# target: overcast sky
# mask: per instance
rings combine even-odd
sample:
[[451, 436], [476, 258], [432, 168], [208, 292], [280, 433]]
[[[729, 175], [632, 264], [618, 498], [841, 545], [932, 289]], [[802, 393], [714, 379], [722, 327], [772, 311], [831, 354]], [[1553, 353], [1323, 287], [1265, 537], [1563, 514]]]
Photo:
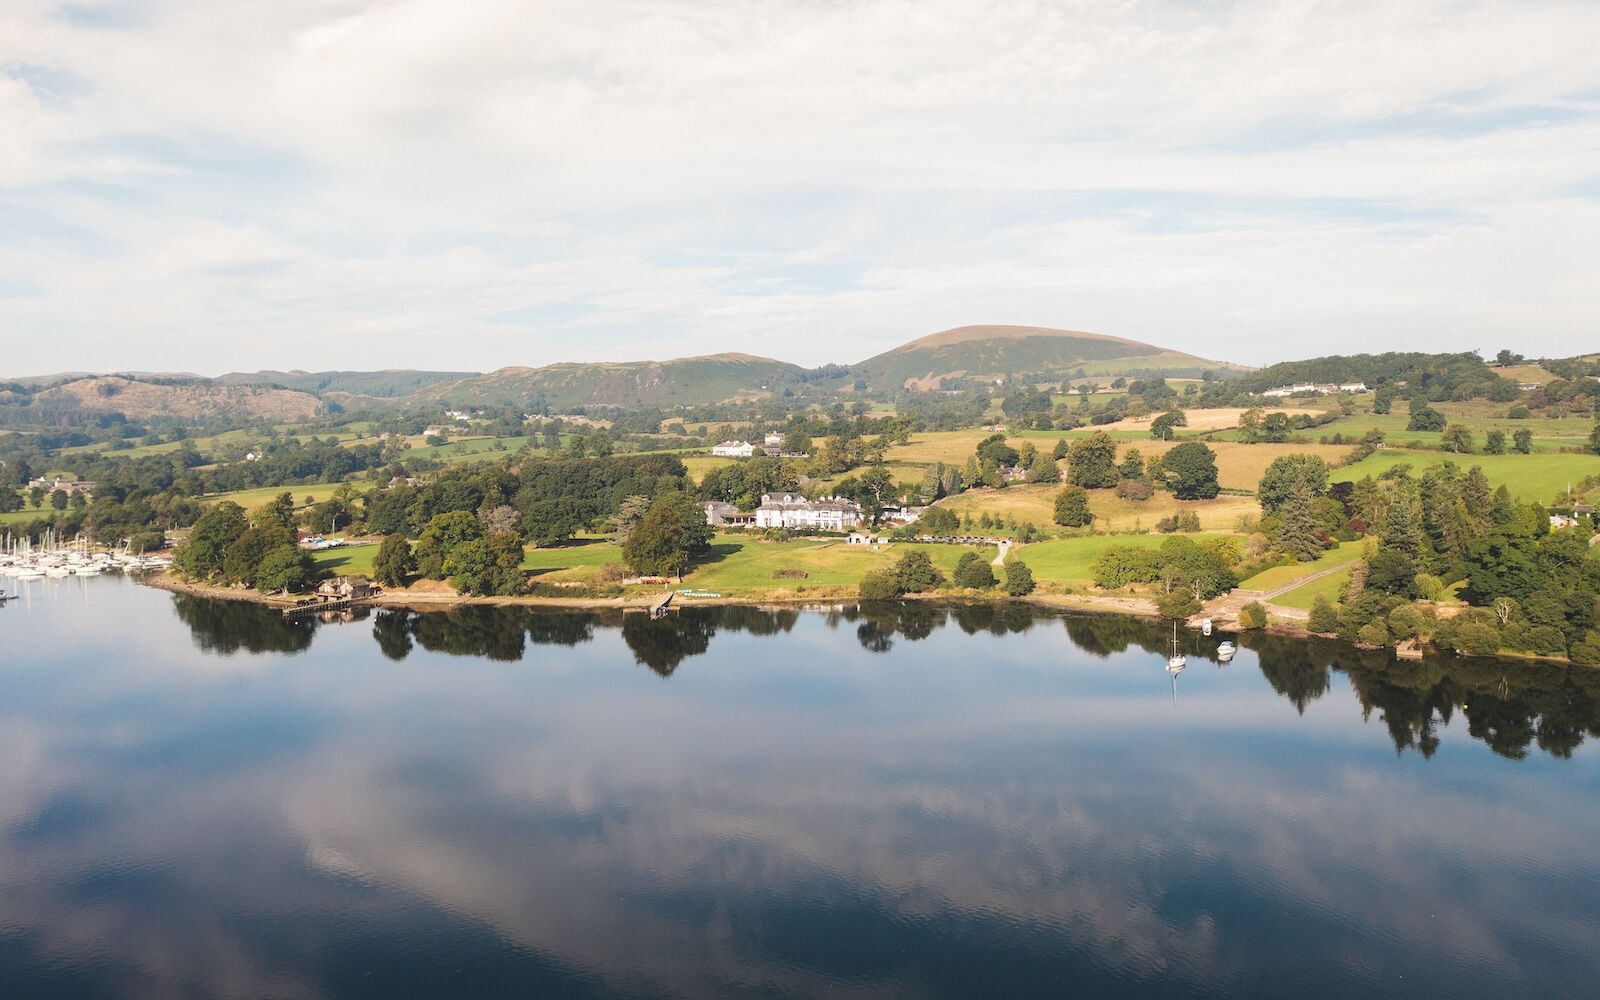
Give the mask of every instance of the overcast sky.
[[0, 371], [17, 374], [73, 369], [461, 368], [743, 351], [809, 364], [855, 361], [915, 336], [966, 323], [1021, 323], [1093, 330], [1247, 363], [1348, 350], [1501, 348], [1561, 356], [1600, 345], [1600, 2], [1168, 2], [1049, 0], [146, 0], [74, 3], [2, 0], [0, 25]]

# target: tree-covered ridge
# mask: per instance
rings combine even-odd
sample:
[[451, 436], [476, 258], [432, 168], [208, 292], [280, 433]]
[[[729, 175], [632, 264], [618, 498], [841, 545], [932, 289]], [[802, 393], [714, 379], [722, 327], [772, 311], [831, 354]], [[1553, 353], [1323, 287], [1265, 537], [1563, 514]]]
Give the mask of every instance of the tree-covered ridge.
[[1388, 352], [1379, 354], [1336, 355], [1278, 363], [1248, 374], [1238, 380], [1233, 387], [1243, 391], [1256, 393], [1282, 386], [1306, 383], [1319, 384], [1364, 383], [1368, 388], [1404, 386], [1408, 394], [1419, 394], [1430, 400], [1466, 399], [1484, 395], [1499, 377], [1477, 353], [1433, 354], [1413, 352]]

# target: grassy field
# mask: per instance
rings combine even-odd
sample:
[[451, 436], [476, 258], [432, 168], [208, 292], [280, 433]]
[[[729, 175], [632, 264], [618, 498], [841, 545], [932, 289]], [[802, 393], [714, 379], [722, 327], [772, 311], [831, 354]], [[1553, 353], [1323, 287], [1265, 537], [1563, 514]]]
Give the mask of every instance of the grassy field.
[[42, 517], [51, 519], [57, 512], [46, 503], [42, 508], [35, 508], [28, 506], [19, 511], [0, 513], [0, 524], [23, 523], [29, 522]]
[[381, 546], [374, 544], [362, 544], [318, 551], [312, 553], [313, 560], [319, 570], [325, 570], [341, 575], [352, 575], [371, 576], [373, 560]]
[[[1103, 550], [1113, 544], [1139, 548], [1157, 548], [1172, 535], [1146, 535], [1084, 536], [1052, 540], [1023, 546], [1015, 550], [1012, 557], [1025, 562], [1038, 581], [1085, 582], [1092, 580], [1091, 565]], [[1217, 534], [1180, 536], [1195, 539], [1217, 536]]]
[[448, 444], [437, 446], [415, 446], [405, 452], [401, 460], [431, 458], [447, 462], [470, 461], [479, 461], [490, 458], [502, 458], [514, 453], [530, 442], [530, 438], [525, 436], [499, 438], [483, 437], [453, 439]]
[[[1148, 501], [1137, 502], [1121, 499], [1111, 490], [1090, 490], [1090, 508], [1096, 519], [1093, 526], [1097, 531], [1133, 531], [1153, 528], [1156, 522], [1181, 510], [1197, 513], [1204, 531], [1233, 531], [1241, 515], [1260, 513], [1254, 498], [1224, 495], [1210, 501], [1179, 501], [1169, 493], [1159, 492]], [[1054, 500], [1061, 487], [1057, 485], [1017, 485], [1004, 488], [972, 490], [943, 500], [938, 504], [964, 517], [977, 517], [986, 512], [1003, 520], [1014, 517], [1019, 524], [1030, 522], [1041, 528], [1054, 527]]]
[[1309, 610], [1318, 597], [1324, 597], [1335, 603], [1339, 602], [1352, 573], [1348, 570], [1343, 570], [1310, 582], [1273, 599], [1274, 604], [1305, 610]]
[[[963, 551], [982, 551], [986, 559], [993, 560], [996, 549], [977, 550], [955, 545], [894, 544], [876, 550], [863, 546], [851, 546], [841, 541], [818, 542], [798, 539], [782, 543], [766, 542], [744, 536], [722, 535], [714, 541], [712, 558], [685, 577], [686, 584], [715, 591], [730, 590], [790, 589], [824, 585], [855, 586], [866, 572], [892, 565], [902, 552], [911, 550], [927, 552], [948, 577], [953, 571]], [[773, 573], [780, 570], [799, 570], [807, 573], [806, 579], [774, 579]]]
[[523, 567], [532, 571], [535, 579], [548, 581], [565, 580], [599, 581], [599, 567], [606, 563], [619, 563], [623, 561], [620, 547], [607, 538], [599, 536], [587, 536], [574, 539], [568, 544], [546, 548], [528, 549], [524, 556]]
[[1516, 496], [1524, 500], [1549, 502], [1565, 490], [1569, 482], [1574, 483], [1588, 476], [1600, 474], [1600, 456], [1575, 454], [1452, 455], [1438, 452], [1420, 452], [1385, 449], [1354, 465], [1334, 470], [1330, 478], [1334, 481], [1356, 481], [1367, 475], [1375, 476], [1397, 464], [1411, 464], [1413, 475], [1419, 475], [1427, 468], [1447, 460], [1452, 461], [1464, 470], [1474, 465], [1480, 465], [1493, 486], [1505, 485]]
[[[1266, 468], [1278, 456], [1294, 453], [1319, 454], [1331, 463], [1340, 461], [1350, 453], [1351, 446], [1311, 444], [1245, 444], [1227, 441], [1207, 442], [1216, 454], [1220, 484], [1228, 489], [1254, 490]], [[920, 477], [920, 470], [914, 476], [911, 471], [938, 462], [962, 467], [978, 446], [990, 434], [981, 430], [924, 433], [913, 436], [909, 444], [892, 447], [886, 456], [901, 481], [914, 481]], [[1170, 449], [1182, 441], [1157, 441], [1138, 431], [1107, 432], [1121, 443], [1119, 457], [1129, 448], [1137, 448], [1147, 459]], [[1087, 429], [1070, 432], [1048, 431], [1029, 431], [1008, 435], [1007, 442], [1018, 448], [1023, 441], [1032, 441], [1039, 450], [1049, 450], [1061, 437], [1070, 440], [1093, 432]]]
[[284, 492], [290, 493], [296, 505], [300, 505], [309, 497], [314, 504], [332, 497], [343, 484], [312, 484], [289, 486], [267, 487], [214, 494], [201, 499], [206, 503], [215, 503], [227, 500], [238, 504], [247, 511], [265, 504]]
[[738, 459], [715, 456], [707, 454], [680, 455], [680, 459], [686, 468], [691, 478], [698, 484], [710, 469], [717, 468], [736, 463]]
[[[867, 571], [892, 564], [901, 552], [912, 548], [927, 552], [948, 576], [966, 548], [952, 545], [890, 545], [878, 550], [849, 545], [838, 539], [820, 540], [797, 539], [782, 543], [770, 542], [746, 535], [722, 534], [713, 539], [712, 555], [684, 577], [684, 585], [709, 590], [748, 591], [830, 585], [855, 586]], [[620, 547], [605, 538], [587, 537], [562, 546], [529, 550], [522, 565], [534, 571], [535, 579], [551, 581], [597, 581], [603, 564], [622, 562]], [[773, 573], [780, 570], [801, 570], [808, 575], [803, 579], [774, 579]], [[997, 551], [991, 548], [985, 551], [986, 558], [992, 559]]]
[[1363, 542], [1356, 541], [1342, 544], [1326, 552], [1316, 560], [1289, 566], [1272, 567], [1241, 583], [1240, 587], [1244, 589], [1264, 591], [1276, 589], [1313, 574], [1352, 562], [1362, 556]]

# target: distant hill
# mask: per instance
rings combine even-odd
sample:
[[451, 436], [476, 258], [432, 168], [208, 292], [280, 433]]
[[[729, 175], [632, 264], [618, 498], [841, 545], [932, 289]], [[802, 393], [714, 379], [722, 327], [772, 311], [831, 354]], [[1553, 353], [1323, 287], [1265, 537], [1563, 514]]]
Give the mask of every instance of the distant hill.
[[546, 407], [556, 411], [595, 405], [668, 407], [716, 403], [762, 392], [763, 387], [805, 379], [808, 370], [792, 364], [754, 356], [730, 353], [665, 361], [566, 363], [535, 368], [511, 367], [429, 386], [407, 401], [428, 400], [463, 405], [510, 405], [530, 409]]
[[477, 372], [406, 370], [305, 372], [298, 370], [285, 372], [268, 370], [249, 373], [234, 372], [220, 376], [215, 380], [223, 384], [279, 386], [320, 395], [333, 394], [388, 399], [415, 394], [433, 385], [474, 376]]
[[1086, 332], [1027, 326], [984, 325], [959, 327], [923, 337], [850, 367], [852, 375], [866, 379], [873, 388], [937, 388], [941, 379], [989, 379], [1033, 373], [1067, 376], [1082, 368], [1089, 376], [1150, 374], [1199, 376], [1202, 372], [1232, 369], [1229, 365], [1135, 341]]
[[110, 375], [74, 379], [36, 393], [36, 402], [74, 401], [81, 410], [124, 413], [129, 419], [144, 420], [161, 415], [187, 419], [262, 419], [280, 421], [316, 416], [323, 411], [323, 403], [313, 394], [289, 389], [223, 385], [211, 380], [146, 381]]

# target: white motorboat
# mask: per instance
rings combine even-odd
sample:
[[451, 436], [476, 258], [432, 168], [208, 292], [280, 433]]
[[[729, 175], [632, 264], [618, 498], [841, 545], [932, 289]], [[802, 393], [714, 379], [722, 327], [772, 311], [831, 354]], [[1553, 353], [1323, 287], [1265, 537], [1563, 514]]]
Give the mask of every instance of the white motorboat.
[[1217, 654], [1219, 659], [1224, 662], [1228, 661], [1235, 655], [1237, 648], [1233, 642], [1225, 640], [1217, 646]]
[[1201, 625], [1201, 630], [1203, 635], [1208, 637], [1212, 634], [1213, 626], [1212, 620], [1208, 617], [1202, 620]]

